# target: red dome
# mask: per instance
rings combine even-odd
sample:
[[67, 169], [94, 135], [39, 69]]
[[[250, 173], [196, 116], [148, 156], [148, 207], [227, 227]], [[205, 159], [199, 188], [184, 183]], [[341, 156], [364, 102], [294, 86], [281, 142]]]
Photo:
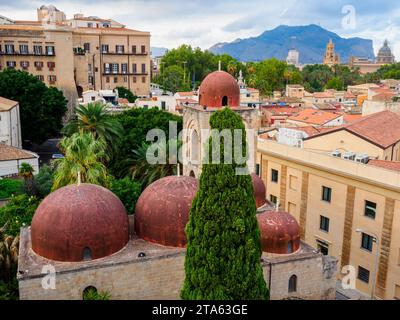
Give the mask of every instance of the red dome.
[[189, 213], [193, 200], [198, 188], [198, 183], [197, 179], [187, 176], [169, 176], [156, 181], [147, 187], [138, 199], [135, 210], [135, 232], [142, 239], [167, 246], [182, 247], [186, 246], [186, 239], [185, 228], [189, 218]]
[[253, 173], [254, 174], [251, 174], [253, 185], [253, 193], [256, 201], [256, 205], [258, 209], [259, 208], [266, 204], [266, 188], [264, 183], [261, 178], [257, 175]]
[[52, 193], [43, 200], [34, 215], [31, 226], [32, 248], [39, 255], [52, 260], [74, 262], [81, 261], [85, 259], [98, 259], [112, 254], [123, 248], [129, 240], [129, 227], [127, 213], [121, 201], [110, 191], [100, 186], [88, 184], [66, 186]]
[[237, 82], [233, 76], [226, 72], [222, 71], [217, 71], [211, 73], [205, 78], [201, 84], [199, 91], [199, 104], [203, 106], [218, 108], [224, 107], [225, 106], [236, 107], [240, 106], [240, 91], [239, 86]]
[[266, 211], [257, 215], [257, 217], [261, 233], [262, 250], [265, 252], [281, 254], [289, 254], [297, 251], [300, 246], [300, 238], [299, 225], [293, 216], [286, 212], [278, 211]]

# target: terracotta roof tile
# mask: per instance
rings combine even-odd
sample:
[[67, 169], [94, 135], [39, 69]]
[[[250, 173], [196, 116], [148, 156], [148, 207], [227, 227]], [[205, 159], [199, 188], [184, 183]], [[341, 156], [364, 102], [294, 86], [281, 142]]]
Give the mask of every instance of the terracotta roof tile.
[[0, 98], [0, 111], [7, 111], [11, 109], [17, 105], [18, 103], [18, 102], [1, 97]]
[[12, 160], [23, 159], [28, 159], [37, 158], [39, 157], [35, 153], [18, 148], [6, 145], [7, 144], [1, 143], [0, 144], [0, 161]]
[[300, 111], [298, 114], [293, 116], [289, 118], [289, 120], [301, 122], [318, 125], [323, 125], [335, 119], [343, 115], [341, 115], [336, 113], [319, 110], [311, 109], [307, 109]]
[[400, 161], [393, 161], [379, 160], [371, 159], [373, 160], [369, 160], [368, 164], [374, 166], [396, 171], [400, 171]]

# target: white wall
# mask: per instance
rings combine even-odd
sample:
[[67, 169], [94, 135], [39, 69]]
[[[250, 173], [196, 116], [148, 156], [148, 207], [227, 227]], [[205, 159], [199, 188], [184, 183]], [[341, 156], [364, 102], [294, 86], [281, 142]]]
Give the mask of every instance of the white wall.
[[4, 177], [9, 176], [18, 175], [19, 169], [19, 165], [20, 167], [21, 163], [26, 163], [30, 164], [33, 168], [35, 173], [39, 173], [39, 163], [38, 158], [33, 158], [31, 159], [12, 160], [4, 161], [0, 161], [0, 177]]
[[14, 147], [21, 148], [22, 146], [21, 131], [20, 124], [19, 105], [16, 106], [8, 111], [4, 111], [0, 112], [0, 142]]

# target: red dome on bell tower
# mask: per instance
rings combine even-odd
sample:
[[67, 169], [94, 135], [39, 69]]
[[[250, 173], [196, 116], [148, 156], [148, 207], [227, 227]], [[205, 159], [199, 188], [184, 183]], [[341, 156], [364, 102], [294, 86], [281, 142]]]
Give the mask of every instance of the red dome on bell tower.
[[224, 71], [215, 71], [206, 76], [201, 85], [199, 91], [199, 105], [215, 108], [220, 108], [225, 106], [236, 107], [240, 106], [240, 91], [239, 86], [237, 82], [233, 76], [228, 73]]

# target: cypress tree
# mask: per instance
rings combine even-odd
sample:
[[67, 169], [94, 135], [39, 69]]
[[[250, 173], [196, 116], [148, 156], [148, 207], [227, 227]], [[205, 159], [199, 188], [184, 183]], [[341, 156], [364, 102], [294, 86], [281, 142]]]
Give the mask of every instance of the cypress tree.
[[[203, 163], [199, 189], [193, 201], [186, 233], [188, 242], [185, 260], [185, 279], [181, 294], [182, 299], [193, 300], [236, 300], [269, 299], [269, 293], [263, 276], [263, 272], [260, 262], [261, 253], [260, 234], [256, 217], [256, 207], [251, 176], [249, 174], [243, 175], [236, 174], [236, 168], [244, 169], [247, 164], [237, 164], [233, 158], [232, 164], [215, 164], [211, 163], [213, 136], [212, 134], [208, 142], [209, 164]], [[219, 130], [228, 129], [233, 133], [234, 128], [242, 130], [242, 154], [247, 150], [245, 128], [240, 116], [227, 107], [214, 113], [210, 119], [211, 128]], [[233, 149], [225, 150], [222, 140], [220, 150], [221, 160], [226, 152], [233, 154]]]

